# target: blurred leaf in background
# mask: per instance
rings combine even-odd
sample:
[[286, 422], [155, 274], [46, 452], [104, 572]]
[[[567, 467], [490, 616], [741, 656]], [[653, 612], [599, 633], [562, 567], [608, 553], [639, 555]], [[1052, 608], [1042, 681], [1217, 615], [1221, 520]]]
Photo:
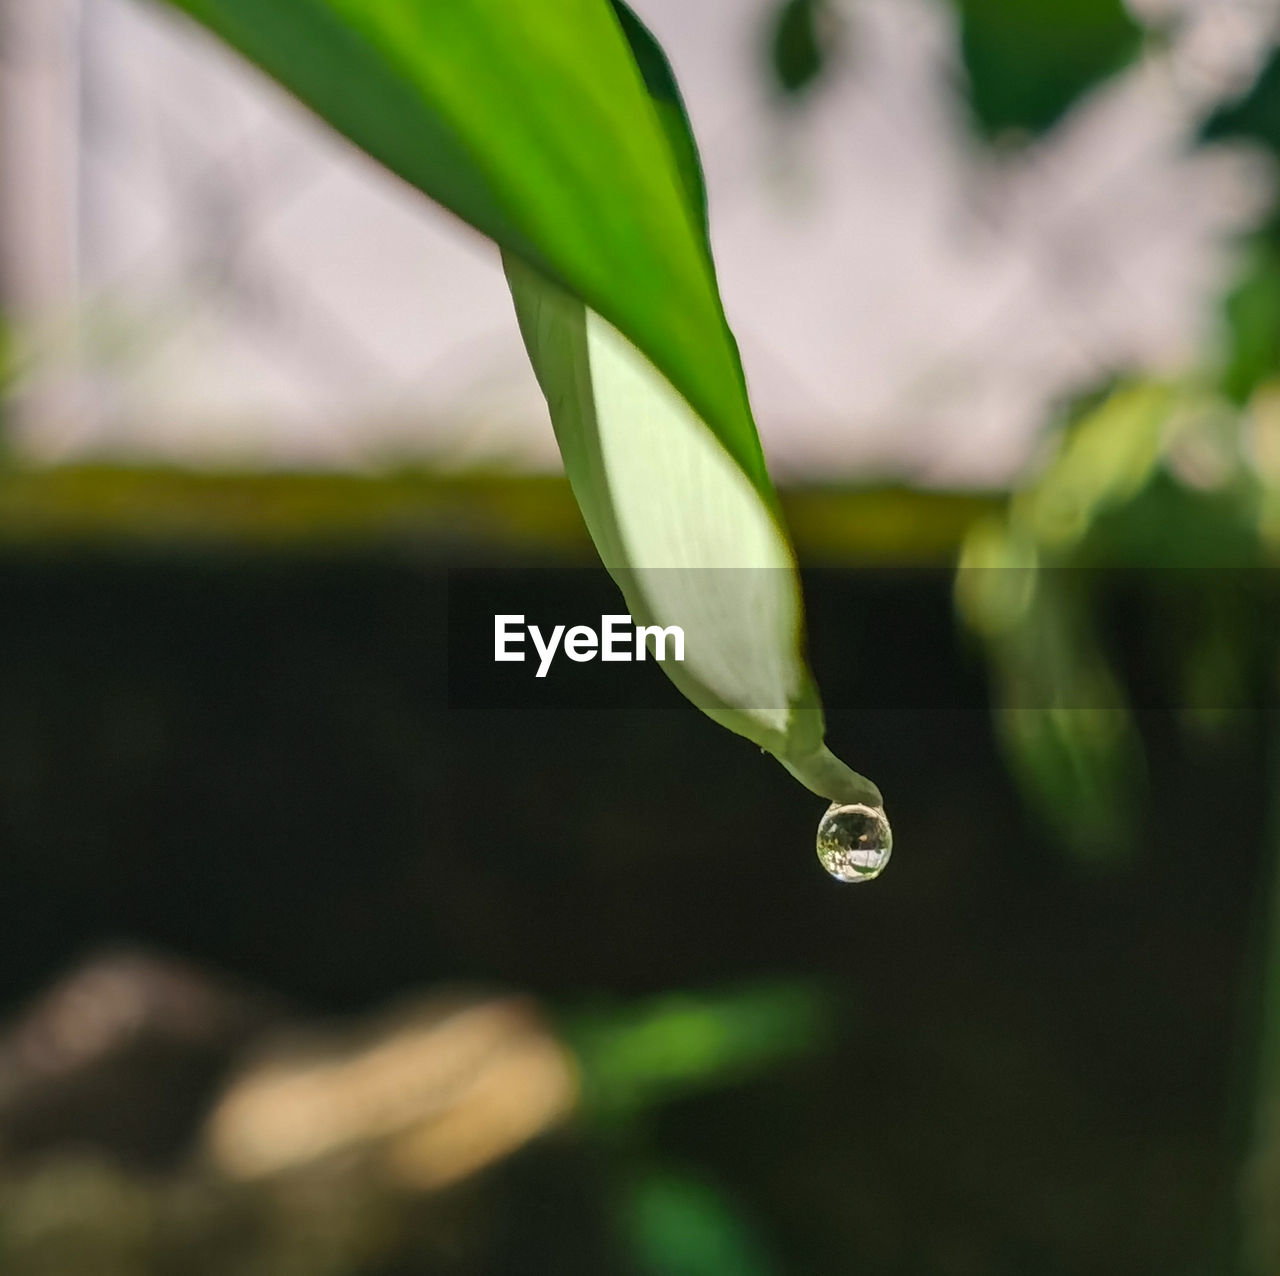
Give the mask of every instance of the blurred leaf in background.
[[1145, 487], [1154, 471], [1173, 399], [1165, 387], [1141, 385], [1117, 391], [1074, 426], [1039, 479], [1012, 498], [1006, 520], [977, 526], [964, 545], [955, 589], [962, 616], [987, 646], [995, 685], [992, 692], [998, 731], [1012, 769], [1032, 804], [1043, 812], [1074, 852], [1091, 861], [1120, 856], [1131, 843], [1143, 771], [1141, 746], [1127, 701], [1097, 634], [1096, 582], [1080, 552], [1097, 520], [1108, 510], [1128, 502]]
[[1132, 61], [1141, 47], [1142, 30], [1121, 0], [956, 0], [960, 8], [962, 53], [968, 77], [973, 114], [982, 129], [991, 136], [1013, 131], [1038, 134], [1052, 126], [1085, 92]]
[[1269, 237], [1260, 237], [1247, 255], [1237, 283], [1224, 303], [1224, 352], [1221, 382], [1223, 392], [1235, 403], [1244, 404], [1260, 385], [1280, 370], [1280, 246]]
[[621, 1208], [621, 1228], [643, 1276], [775, 1276], [780, 1271], [742, 1209], [712, 1185], [688, 1173], [664, 1170], [646, 1173], [630, 1186]]
[[998, 737], [1012, 772], [1028, 800], [1073, 852], [1086, 861], [1104, 861], [1123, 856], [1131, 843], [1143, 772], [1141, 748], [1126, 700], [1096, 633], [1095, 582], [1082, 572], [1044, 567], [1022, 547], [1016, 532], [990, 524], [973, 532], [965, 546], [956, 586], [963, 616], [983, 636], [991, 666], [993, 710]]
[[[955, 589], [960, 613], [987, 649], [997, 727], [1010, 766], [1030, 804], [1045, 815], [1064, 843], [1087, 860], [1113, 860], [1132, 845], [1144, 795], [1145, 753], [1127, 684], [1140, 673], [1146, 696], [1169, 708], [1187, 741], [1221, 740], [1223, 732], [1255, 716], [1256, 689], [1270, 682], [1275, 626], [1266, 599], [1264, 567], [1275, 560], [1274, 390], [1264, 381], [1242, 408], [1196, 381], [1176, 386], [1141, 384], [1118, 388], [1071, 425], [1039, 477], [1012, 497], [1005, 518], [986, 520], [971, 531], [963, 548]], [[1118, 598], [1149, 620], [1147, 667], [1123, 672], [1107, 631]]]
[[[582, 1118], [588, 1129], [605, 1134], [614, 1150], [642, 1149], [648, 1139], [637, 1119], [655, 1105], [734, 1085], [817, 1051], [829, 1042], [835, 1003], [810, 983], [761, 983], [712, 993], [674, 992], [637, 1005], [578, 1014], [567, 1019], [563, 1032], [580, 1069]], [[730, 1195], [692, 1173], [666, 1167], [631, 1169], [623, 1181], [617, 1204], [617, 1226], [626, 1248], [646, 1276], [768, 1276], [780, 1271], [748, 1214]]]
[[1280, 50], [1276, 50], [1271, 56], [1252, 85], [1242, 97], [1221, 107], [1211, 116], [1203, 127], [1201, 135], [1204, 140], [1211, 141], [1233, 138], [1245, 138], [1280, 152]]
[[842, 53], [847, 35], [847, 25], [829, 0], [786, 0], [771, 16], [767, 33], [767, 57], [773, 83], [786, 100], [798, 100], [807, 95], [817, 84], [834, 59]]
[[613, 1121], [658, 1103], [739, 1080], [816, 1049], [827, 1037], [832, 1009], [826, 998], [807, 984], [770, 984], [711, 994], [677, 992], [625, 1010], [609, 1010], [570, 1017], [563, 1031], [581, 1070], [582, 1104], [588, 1116]]

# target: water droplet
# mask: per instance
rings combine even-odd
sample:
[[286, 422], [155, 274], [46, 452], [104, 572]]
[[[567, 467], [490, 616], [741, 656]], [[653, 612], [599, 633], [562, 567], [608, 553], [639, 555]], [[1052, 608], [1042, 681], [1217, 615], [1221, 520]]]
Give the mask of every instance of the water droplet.
[[881, 873], [889, 861], [892, 849], [892, 831], [882, 808], [861, 804], [844, 804], [832, 802], [819, 824], [816, 843], [818, 858], [828, 873], [841, 882], [860, 882], [873, 880]]

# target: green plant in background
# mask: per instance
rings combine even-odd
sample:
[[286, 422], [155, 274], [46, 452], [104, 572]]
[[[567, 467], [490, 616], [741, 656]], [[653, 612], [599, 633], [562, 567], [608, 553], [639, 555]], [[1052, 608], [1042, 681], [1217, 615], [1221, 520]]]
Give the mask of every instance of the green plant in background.
[[[1165, 621], [1151, 641], [1163, 657], [1160, 669], [1145, 671], [1161, 689], [1189, 745], [1218, 747], [1231, 732], [1266, 730], [1280, 654], [1280, 627], [1265, 586], [1280, 554], [1280, 215], [1276, 212], [1242, 255], [1238, 277], [1223, 306], [1219, 355], [1199, 374], [1175, 384], [1124, 384], [1071, 416], [1039, 473], [1009, 499], [1005, 513], [974, 525], [963, 546], [955, 587], [958, 612], [987, 655], [996, 731], [1021, 790], [1069, 851], [1095, 867], [1117, 864], [1134, 845], [1146, 795], [1146, 747], [1132, 701], [1131, 677], [1114, 652], [1108, 623], [1116, 592], [1135, 594]], [[974, 117], [988, 135], [1013, 129], [1034, 134], [1050, 127], [1082, 92], [1129, 60], [1141, 44], [1137, 28], [1119, 0], [1084, 0], [1029, 9], [1003, 0], [957, 0]], [[1258, 948], [1255, 1007], [1249, 1016], [1239, 1153], [1243, 1167], [1239, 1216], [1218, 1270], [1261, 1276], [1280, 1264], [1276, 1163], [1280, 1163], [1280, 873], [1275, 852], [1280, 801], [1273, 796], [1266, 838], [1270, 843], [1269, 936]], [[1280, 158], [1280, 53], [1274, 53], [1248, 92], [1208, 118], [1201, 141], [1244, 140]], [[1178, 624], [1166, 623], [1174, 598]]]
[[697, 154], [673, 80], [657, 45], [626, 7], [603, 0], [575, 0], [552, 7], [526, 0], [279, 0], [171, 0], [263, 68], [353, 142], [501, 246], [530, 359], [546, 396], [569, 478], [591, 536], [638, 622], [685, 627], [687, 662], [663, 666], [684, 693], [713, 719], [771, 752], [808, 788], [834, 802], [882, 806], [878, 789], [834, 757], [825, 746], [822, 707], [803, 658], [802, 605], [793, 557], [757, 437], [736, 347], [721, 305], [705, 227], [705, 207]]
[[568, 1019], [562, 1029], [578, 1060], [582, 1075], [582, 1103], [591, 1120], [607, 1127], [625, 1126], [651, 1105], [735, 1081], [817, 1048], [829, 1031], [833, 1008], [819, 991], [805, 984], [761, 984], [714, 994], [676, 992], [624, 1010], [579, 1014]]
[[[951, 0], [959, 21], [960, 47], [970, 116], [983, 136], [1003, 139], [1011, 135], [1039, 136], [1057, 123], [1083, 95], [1133, 62], [1143, 46], [1143, 29], [1123, 0], [1042, 0], [1034, 5], [1022, 0]], [[764, 33], [769, 77], [785, 102], [802, 102], [847, 48], [857, 4], [832, 0], [781, 0], [770, 16]]]
[[985, 643], [992, 663], [997, 728], [1011, 765], [1034, 803], [1051, 817], [1075, 850], [1089, 857], [1115, 855], [1131, 844], [1133, 811], [1142, 773], [1141, 750], [1120, 683], [1100, 648], [1093, 614], [1097, 582], [1088, 569], [1109, 560], [1095, 545], [1098, 522], [1143, 491], [1157, 464], [1173, 397], [1165, 387], [1140, 385], [1117, 392], [1076, 424], [1041, 477], [1011, 498], [1006, 516], [975, 526], [962, 550], [956, 588], [962, 616]]
[[1034, 5], [1018, 0], [956, 0], [960, 12], [962, 49], [974, 117], [989, 135], [1014, 130], [1037, 134], [1055, 124], [1083, 92], [1131, 62], [1140, 47], [1141, 29], [1122, 0], [1042, 0]]
[[[1003, 517], [976, 524], [964, 547], [955, 586], [959, 612], [988, 653], [997, 728], [1014, 776], [1068, 849], [1095, 865], [1112, 865], [1130, 851], [1143, 808], [1146, 747], [1129, 694], [1133, 671], [1123, 671], [1107, 633], [1114, 597], [1126, 593], [1153, 619], [1149, 644], [1157, 653], [1157, 668], [1144, 671], [1173, 713], [1188, 748], [1219, 748], [1227, 735], [1268, 730], [1280, 649], [1280, 618], [1270, 586], [1280, 553], [1280, 383], [1268, 378], [1240, 406], [1211, 382], [1121, 387], [1070, 425], [1038, 480], [1012, 497]], [[1280, 1233], [1274, 1215], [1280, 1098], [1280, 908], [1272, 903], [1269, 941], [1259, 955], [1260, 1006], [1246, 1031], [1252, 1055], [1248, 1128], [1240, 1133], [1246, 1170], [1243, 1220], [1228, 1270], [1263, 1276], [1280, 1262]], [[1269, 841], [1280, 827], [1280, 799], [1272, 796]], [[1226, 372], [1241, 365], [1235, 345], [1223, 353]]]
[[608, 1141], [623, 1167], [613, 1192], [616, 1229], [644, 1276], [770, 1276], [781, 1269], [749, 1214], [732, 1196], [692, 1170], [655, 1162], [644, 1137], [645, 1118], [656, 1105], [736, 1084], [816, 1052], [829, 1040], [836, 1006], [815, 987], [799, 983], [756, 985], [713, 993], [676, 992], [627, 1008], [613, 1008], [572, 1016], [562, 1027], [580, 1069], [584, 1127]]
[[787, 99], [800, 99], [814, 88], [837, 54], [844, 32], [840, 17], [828, 0], [786, 0], [773, 18], [768, 37], [768, 59], [777, 88]]
[[637, 1177], [618, 1209], [620, 1230], [629, 1242], [628, 1248], [644, 1276], [772, 1276], [781, 1269], [744, 1214], [717, 1187], [683, 1171], [656, 1170]]
[[[1280, 782], [1271, 706], [1280, 659], [1280, 625], [1270, 587], [1280, 553], [1280, 214], [1276, 211], [1247, 247], [1222, 313], [1220, 349], [1203, 374], [1176, 385], [1122, 386], [1069, 424], [1041, 475], [1010, 499], [1004, 516], [975, 526], [964, 548], [955, 591], [960, 612], [989, 655], [998, 728], [1013, 772], [1068, 847], [1096, 862], [1113, 861], [1128, 848], [1140, 809], [1145, 751], [1122, 675], [1105, 637], [1111, 567], [1140, 569], [1128, 578], [1149, 600], [1176, 597], [1179, 620], [1155, 636], [1165, 656], [1157, 677], [1188, 741], [1219, 744], [1225, 734], [1247, 729], [1266, 733], [1272, 775]], [[1257, 1000], [1248, 1025], [1247, 1099], [1243, 1099], [1241, 1219], [1221, 1269], [1261, 1276], [1280, 1265], [1280, 1228], [1276, 1208], [1280, 1149], [1280, 799], [1275, 790], [1263, 836], [1268, 844], [1267, 936], [1259, 945], [1252, 990]], [[1246, 141], [1280, 160], [1280, 52], [1273, 53], [1247, 94], [1209, 117], [1200, 139]]]
[[1104, 862], [1129, 848], [1143, 787], [1143, 751], [1122, 677], [1102, 633], [1111, 584], [1137, 586], [1156, 604], [1176, 572], [1192, 573], [1196, 589], [1182, 589], [1181, 625], [1156, 635], [1164, 650], [1169, 699], [1189, 736], [1216, 732], [1257, 693], [1248, 683], [1260, 663], [1252, 649], [1257, 617], [1240, 610], [1241, 581], [1276, 562], [1277, 474], [1270, 459], [1276, 422], [1274, 388], [1263, 385], [1241, 410], [1212, 387], [1140, 384], [1119, 388], [1069, 426], [1040, 476], [1012, 497], [1003, 516], [977, 523], [962, 548], [955, 589], [959, 613], [989, 655], [997, 726], [1012, 768], [1032, 800], [1076, 853]]

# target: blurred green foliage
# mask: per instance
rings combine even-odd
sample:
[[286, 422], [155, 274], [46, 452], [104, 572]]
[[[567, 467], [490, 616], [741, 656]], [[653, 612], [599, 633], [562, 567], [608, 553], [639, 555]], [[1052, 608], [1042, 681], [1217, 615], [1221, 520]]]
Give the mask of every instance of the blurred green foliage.
[[773, 16], [768, 33], [768, 60], [776, 86], [786, 98], [800, 97], [814, 87], [838, 50], [842, 29], [827, 0], [786, 0]]
[[710, 1184], [691, 1175], [668, 1170], [652, 1172], [639, 1178], [627, 1192], [622, 1211], [622, 1229], [642, 1276], [771, 1276], [779, 1270], [745, 1215], [731, 1199]]
[[1201, 132], [1202, 139], [1210, 141], [1244, 137], [1280, 153], [1280, 51], [1276, 51], [1270, 58], [1244, 96], [1220, 108], [1208, 119]]
[[576, 1054], [582, 1073], [583, 1103], [588, 1114], [609, 1118], [631, 1114], [653, 1104], [747, 1077], [782, 1060], [811, 1051], [824, 1039], [831, 1008], [813, 988], [799, 984], [758, 986], [716, 994], [679, 992], [629, 1010], [582, 1016], [566, 1023], [566, 1036]]
[[1256, 242], [1247, 256], [1239, 278], [1224, 304], [1225, 347], [1221, 383], [1224, 393], [1238, 404], [1244, 404], [1260, 384], [1280, 370], [1280, 244], [1265, 236]]
[[984, 131], [992, 136], [1013, 130], [1038, 134], [1053, 125], [1082, 94], [1130, 62], [1141, 47], [1142, 30], [1121, 0], [956, 0], [960, 11], [963, 60], [968, 76], [973, 115]]
[[[1091, 88], [1132, 62], [1142, 47], [1143, 29], [1122, 0], [1041, 0], [1033, 5], [1020, 0], [953, 0], [960, 16], [961, 50], [972, 117], [986, 135], [1039, 134], [1051, 127]], [[803, 101], [846, 48], [851, 35], [851, 13], [828, 0], [783, 0], [770, 12], [764, 41], [769, 78], [783, 103]]]
[[1157, 456], [1159, 433], [1169, 410], [1169, 393], [1157, 387], [1138, 387], [1109, 399], [1076, 427], [1039, 480], [1013, 497], [1006, 518], [976, 527], [963, 549], [956, 588], [962, 614], [985, 641], [992, 663], [993, 709], [1010, 764], [1035, 805], [1050, 816], [1073, 849], [1090, 858], [1120, 854], [1131, 842], [1134, 791], [1141, 772], [1141, 752], [1122, 692], [1096, 639], [1090, 581], [1079, 573], [1062, 571], [1102, 510], [1140, 491]]
[[1037, 479], [1012, 496], [1004, 515], [974, 526], [962, 551], [955, 593], [965, 623], [981, 638], [990, 659], [993, 707], [1007, 757], [1029, 798], [1073, 850], [1090, 860], [1115, 860], [1132, 847], [1144, 796], [1145, 751], [1116, 654], [1107, 638], [1107, 617], [1118, 596], [1128, 594], [1158, 619], [1154, 642], [1161, 653], [1169, 700], [1188, 734], [1213, 732], [1263, 694], [1266, 662], [1255, 649], [1278, 636], [1249, 596], [1260, 568], [1274, 561], [1277, 549], [1276, 390], [1264, 382], [1243, 409], [1203, 386], [1139, 384], [1120, 388], [1064, 430], [1054, 454]]

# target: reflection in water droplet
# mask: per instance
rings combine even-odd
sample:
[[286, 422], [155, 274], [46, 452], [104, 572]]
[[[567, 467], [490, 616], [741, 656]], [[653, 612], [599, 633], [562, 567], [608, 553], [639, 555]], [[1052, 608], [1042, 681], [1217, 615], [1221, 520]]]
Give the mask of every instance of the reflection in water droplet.
[[892, 831], [882, 808], [859, 804], [832, 803], [821, 820], [817, 834], [817, 855], [827, 872], [841, 882], [859, 882], [872, 880], [880, 874], [888, 863], [892, 849]]

